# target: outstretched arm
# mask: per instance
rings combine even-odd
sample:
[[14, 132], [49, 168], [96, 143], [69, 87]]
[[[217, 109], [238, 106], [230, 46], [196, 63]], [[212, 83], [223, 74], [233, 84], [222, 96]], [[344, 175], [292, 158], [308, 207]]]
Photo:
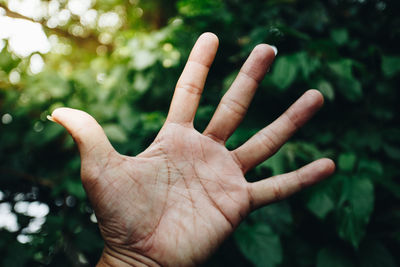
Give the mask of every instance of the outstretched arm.
[[255, 47], [228, 91], [223, 97], [206, 130], [202, 134], [194, 129], [193, 122], [207, 75], [216, 53], [218, 45], [217, 36], [205, 32], [196, 42], [181, 76], [178, 81], [166, 121], [153, 143], [143, 152], [135, 157], [124, 156], [115, 151], [98, 123], [88, 113], [68, 108], [61, 108], [54, 111], [51, 118], [65, 127], [73, 137], [79, 147], [82, 163], [82, 181], [94, 209], [106, 245], [99, 265], [132, 266], [192, 266], [203, 262], [228, 237], [251, 210], [284, 198], [333, 174], [335, 164], [329, 159], [317, 160], [293, 172], [250, 183], [244, 177], [246, 172], [275, 153], [323, 104], [323, 97], [317, 90], [309, 90], [282, 115], [235, 150], [229, 151], [224, 144], [241, 122], [259, 84], [273, 60], [274, 54], [272, 48], [264, 44]]

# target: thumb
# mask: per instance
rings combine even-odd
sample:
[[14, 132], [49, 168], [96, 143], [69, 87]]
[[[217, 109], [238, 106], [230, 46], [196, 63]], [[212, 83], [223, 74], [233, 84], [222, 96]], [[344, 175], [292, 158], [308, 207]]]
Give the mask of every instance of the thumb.
[[107, 160], [108, 156], [115, 151], [101, 127], [94, 118], [87, 113], [79, 110], [68, 108], [59, 108], [54, 111], [49, 119], [62, 125], [70, 133], [78, 147], [83, 165], [83, 163], [93, 163], [98, 166], [102, 166], [103, 161]]

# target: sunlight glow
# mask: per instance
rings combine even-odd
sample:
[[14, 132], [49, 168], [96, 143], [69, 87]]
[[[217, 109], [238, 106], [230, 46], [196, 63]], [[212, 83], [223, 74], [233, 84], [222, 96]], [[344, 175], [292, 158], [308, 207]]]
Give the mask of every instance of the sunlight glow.
[[13, 213], [11, 211], [11, 205], [8, 203], [1, 203], [0, 206], [0, 229], [4, 228], [5, 229], [11, 232], [13, 232], [17, 231], [19, 227], [17, 221], [17, 216]]
[[90, 0], [70, 0], [68, 3], [68, 9], [75, 15], [82, 16], [92, 5], [92, 1]]
[[80, 20], [81, 24], [85, 26], [89, 26], [93, 28], [96, 26], [97, 16], [97, 11], [93, 9], [91, 9], [87, 11], [82, 15]]
[[18, 71], [19, 70], [13, 69], [9, 74], [9, 80], [11, 84], [18, 84], [18, 82], [20, 82], [21, 75], [20, 74]]
[[2, 25], [0, 33], [0, 40], [8, 40], [9, 49], [18, 56], [22, 57], [26, 57], [35, 52], [46, 53], [50, 51], [50, 44], [40, 24], [26, 20], [22, 19], [17, 19], [4, 16], [0, 16], [0, 25]]
[[6, 125], [6, 124], [10, 124], [12, 122], [13, 118], [9, 113], [4, 114], [1, 118], [1, 122]]
[[[27, 227], [25, 227], [17, 237], [17, 240], [21, 243], [29, 243], [32, 239], [29, 234], [33, 234], [39, 232], [42, 226], [46, 220], [46, 216], [49, 212], [49, 208], [47, 204], [38, 202], [38, 201], [33, 202], [23, 201], [19, 201], [14, 205], [14, 209], [17, 213], [32, 217]], [[11, 227], [18, 227], [17, 225]]]
[[[17, 215], [16, 213], [31, 217], [29, 223], [21, 232], [17, 237], [18, 242], [23, 243], [29, 243], [32, 239], [31, 234], [39, 232], [42, 226], [46, 222], [46, 217], [50, 210], [47, 204], [36, 201], [32, 202], [21, 200], [18, 199], [23, 198], [23, 194], [17, 194], [13, 199], [17, 201], [15, 204], [13, 210], [10, 203], [6, 202], [4, 203], [0, 203], [0, 230], [5, 229], [10, 232], [15, 232], [19, 230], [20, 226], [18, 223]], [[0, 200], [3, 200], [4, 196], [4, 192], [0, 191]]]
[[8, 3], [8, 8], [13, 11], [27, 17], [31, 18], [35, 20], [39, 20], [46, 16], [47, 10], [47, 4], [46, 3], [39, 0], [9, 0]]
[[42, 58], [39, 54], [33, 54], [30, 60], [30, 65], [29, 67], [32, 74], [36, 74], [41, 72], [44, 66], [44, 62]]
[[116, 28], [120, 26], [121, 22], [120, 18], [118, 14], [114, 12], [106, 12], [100, 16], [98, 23], [98, 26], [101, 28]]

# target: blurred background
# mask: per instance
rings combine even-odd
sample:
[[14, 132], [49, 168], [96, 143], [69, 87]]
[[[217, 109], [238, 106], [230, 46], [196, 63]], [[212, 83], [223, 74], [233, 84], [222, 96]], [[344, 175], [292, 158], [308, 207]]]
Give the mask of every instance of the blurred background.
[[309, 88], [319, 89], [326, 99], [324, 108], [273, 157], [248, 174], [247, 179], [251, 181], [293, 170], [317, 158], [330, 156], [337, 164], [337, 172], [332, 178], [287, 200], [271, 205], [252, 214], [235, 233], [204, 266], [245, 266], [392, 267], [400, 265], [400, 129], [399, 121], [400, 48], [400, 0], [272, 0], [268, 1], [210, 0], [45, 0], [0, 0], [0, 266], [95, 266], [103, 246], [94, 215], [80, 182], [80, 159], [73, 141], [62, 127], [45, 119], [54, 108], [64, 106], [85, 110], [100, 122], [116, 149], [123, 154], [136, 155], [148, 146], [163, 124], [175, 84], [195, 39], [204, 31], [212, 31], [220, 37], [219, 52], [210, 72], [195, 124], [199, 132], [204, 129], [222, 95], [228, 88], [248, 54], [258, 43], [268, 43], [277, 47], [278, 54], [273, 66], [262, 83], [245, 120], [228, 143], [229, 148], [235, 148], [283, 112], [292, 102]]

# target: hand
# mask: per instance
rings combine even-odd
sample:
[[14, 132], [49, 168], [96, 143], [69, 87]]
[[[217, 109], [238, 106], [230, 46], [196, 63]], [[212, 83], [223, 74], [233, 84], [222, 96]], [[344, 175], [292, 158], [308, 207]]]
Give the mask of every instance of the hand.
[[217, 51], [218, 38], [210, 33], [204, 33], [196, 42], [177, 85], [166, 121], [153, 143], [143, 152], [135, 157], [124, 156], [114, 150], [98, 123], [86, 112], [61, 107], [53, 112], [52, 119], [65, 127], [73, 137], [79, 148], [82, 162], [81, 174], [83, 183], [96, 214], [105, 246], [99, 265], [170, 266], [192, 266], [203, 262], [234, 230], [252, 210], [284, 198], [303, 188], [315, 183], [333, 173], [334, 165], [330, 159], [321, 159], [293, 172], [251, 183], [247, 182], [244, 176], [246, 172], [275, 153], [299, 127], [303, 125], [323, 104], [323, 96], [316, 90], [308, 91], [274, 122], [259, 132], [237, 149], [230, 151], [225, 147], [225, 142], [238, 126], [244, 116], [258, 85], [274, 58], [274, 52], [267, 44], [258, 45], [252, 52], [229, 90], [222, 99], [206, 130], [201, 134], [193, 128], [193, 121], [208, 71]]

